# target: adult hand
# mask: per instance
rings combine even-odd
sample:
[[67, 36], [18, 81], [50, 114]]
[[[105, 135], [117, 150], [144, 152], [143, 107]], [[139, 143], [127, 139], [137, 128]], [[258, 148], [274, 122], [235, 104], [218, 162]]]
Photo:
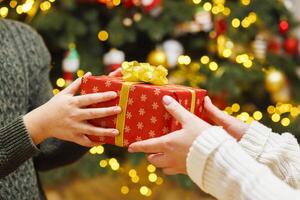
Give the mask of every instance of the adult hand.
[[108, 74], [110, 75], [107, 76], [116, 77], [121, 77], [122, 75], [122, 70], [123, 69], [119, 68], [114, 71]]
[[236, 118], [229, 115], [225, 113], [212, 104], [212, 102], [208, 96], [206, 96], [204, 102], [204, 110], [207, 117], [213, 121], [216, 125], [221, 126], [233, 137], [239, 141], [249, 128], [249, 125], [241, 121]]
[[186, 161], [187, 155], [192, 144], [195, 139], [205, 130], [211, 126], [207, 123], [202, 120], [188, 111], [183, 107], [174, 99], [168, 96], [163, 96], [163, 102], [165, 107], [168, 112], [182, 124], [182, 129], [161, 137], [138, 142], [134, 143], [129, 146], [129, 152], [142, 152], [149, 153], [148, 161], [154, 165], [159, 168], [163, 168], [164, 173], [169, 175], [173, 175], [179, 173], [186, 174]]
[[[83, 146], [89, 147], [99, 145], [91, 140], [85, 135], [108, 136], [115, 136], [119, 133], [117, 129], [113, 129], [96, 127], [88, 123], [87, 120], [115, 115], [121, 112], [121, 108], [117, 106], [102, 108], [85, 108], [88, 106], [94, 104], [111, 100], [117, 97], [116, 92], [112, 92], [96, 93], [79, 96], [75, 96], [79, 89], [81, 82], [81, 78], [77, 78], [72, 84], [56, 95], [53, 98], [43, 105], [27, 114], [23, 117], [25, 125], [35, 144], [39, 144], [44, 140], [48, 138], [53, 137], [60, 139], [77, 143]], [[92, 75], [89, 72], [84, 77]]]

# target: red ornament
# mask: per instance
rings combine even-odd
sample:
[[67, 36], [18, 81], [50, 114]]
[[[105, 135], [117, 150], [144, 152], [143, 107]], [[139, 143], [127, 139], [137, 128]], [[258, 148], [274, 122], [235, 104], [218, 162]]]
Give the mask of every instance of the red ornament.
[[287, 38], [284, 42], [283, 47], [288, 54], [292, 55], [296, 55], [298, 52], [298, 43], [299, 43], [297, 39], [293, 37], [291, 37]]
[[279, 38], [272, 38], [268, 43], [268, 49], [271, 53], [278, 54], [279, 54], [281, 50], [282, 42]]
[[217, 36], [224, 34], [227, 30], [227, 24], [225, 20], [226, 19], [221, 19], [217, 21], [215, 25], [215, 30], [217, 34]]
[[279, 24], [279, 30], [281, 34], [286, 34], [287, 33], [289, 29], [289, 25], [288, 21], [284, 20], [281, 20]]
[[141, 0], [141, 3], [143, 7], [146, 12], [150, 12], [154, 9], [158, 7], [159, 7], [160, 3], [161, 5], [161, 0]]
[[139, 1], [135, 0], [123, 0], [122, 2], [125, 8], [131, 8], [138, 5], [139, 3]]

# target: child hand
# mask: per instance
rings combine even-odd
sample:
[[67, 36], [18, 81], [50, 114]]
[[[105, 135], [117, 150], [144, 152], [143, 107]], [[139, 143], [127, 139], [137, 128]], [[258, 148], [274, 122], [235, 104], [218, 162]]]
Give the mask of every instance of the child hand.
[[[64, 140], [74, 142], [83, 146], [91, 147], [92, 146], [99, 145], [91, 141], [86, 135], [107, 136], [115, 136], [118, 134], [118, 130], [114, 129], [109, 129], [96, 127], [88, 123], [87, 120], [115, 115], [121, 112], [121, 108], [117, 106], [104, 108], [85, 108], [92, 104], [108, 101], [117, 97], [116, 92], [109, 92], [89, 94], [80, 96], [75, 96], [80, 87], [81, 81], [80, 77], [69, 86], [55, 96], [49, 101], [43, 105], [27, 114], [23, 117], [25, 125], [35, 144], [39, 144], [44, 140], [48, 138], [53, 137]], [[85, 75], [89, 77], [90, 73]]]
[[218, 126], [222, 126], [230, 135], [238, 140], [240, 140], [249, 128], [249, 125], [241, 121], [236, 118], [229, 115], [220, 110], [214, 105], [212, 103], [209, 97], [207, 96], [204, 101], [204, 108], [206, 116], [214, 122]]
[[191, 113], [181, 106], [177, 101], [172, 98], [168, 96], [164, 96], [163, 101], [164, 105], [168, 112], [182, 124], [182, 129], [161, 137], [147, 140], [135, 143], [129, 146], [129, 152], [143, 152], [152, 154], [148, 156], [148, 161], [159, 168], [163, 168], [164, 173], [171, 175], [175, 174], [180, 173], [186, 174], [186, 161], [187, 155], [192, 144], [195, 139], [205, 130], [211, 126], [210, 125]]

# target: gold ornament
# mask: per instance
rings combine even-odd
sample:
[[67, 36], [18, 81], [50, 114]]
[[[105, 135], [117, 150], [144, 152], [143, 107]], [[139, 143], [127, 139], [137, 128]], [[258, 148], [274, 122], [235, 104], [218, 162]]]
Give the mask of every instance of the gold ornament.
[[151, 51], [149, 55], [148, 54], [147, 62], [148, 62], [152, 65], [157, 66], [161, 65], [167, 67], [168, 65], [167, 57], [164, 51], [160, 49], [156, 49], [152, 51]]
[[265, 85], [268, 91], [272, 93], [278, 92], [285, 86], [287, 81], [285, 75], [280, 71], [276, 69], [272, 68], [266, 72], [265, 81]]

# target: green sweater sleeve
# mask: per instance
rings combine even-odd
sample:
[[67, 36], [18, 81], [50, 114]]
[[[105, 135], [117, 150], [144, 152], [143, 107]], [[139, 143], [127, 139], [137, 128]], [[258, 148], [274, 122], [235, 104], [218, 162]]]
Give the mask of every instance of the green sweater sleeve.
[[0, 128], [0, 178], [4, 177], [16, 169], [24, 162], [38, 152], [38, 150], [33, 143], [27, 132], [25, 125], [21, 116], [14, 121], [4, 127]]

